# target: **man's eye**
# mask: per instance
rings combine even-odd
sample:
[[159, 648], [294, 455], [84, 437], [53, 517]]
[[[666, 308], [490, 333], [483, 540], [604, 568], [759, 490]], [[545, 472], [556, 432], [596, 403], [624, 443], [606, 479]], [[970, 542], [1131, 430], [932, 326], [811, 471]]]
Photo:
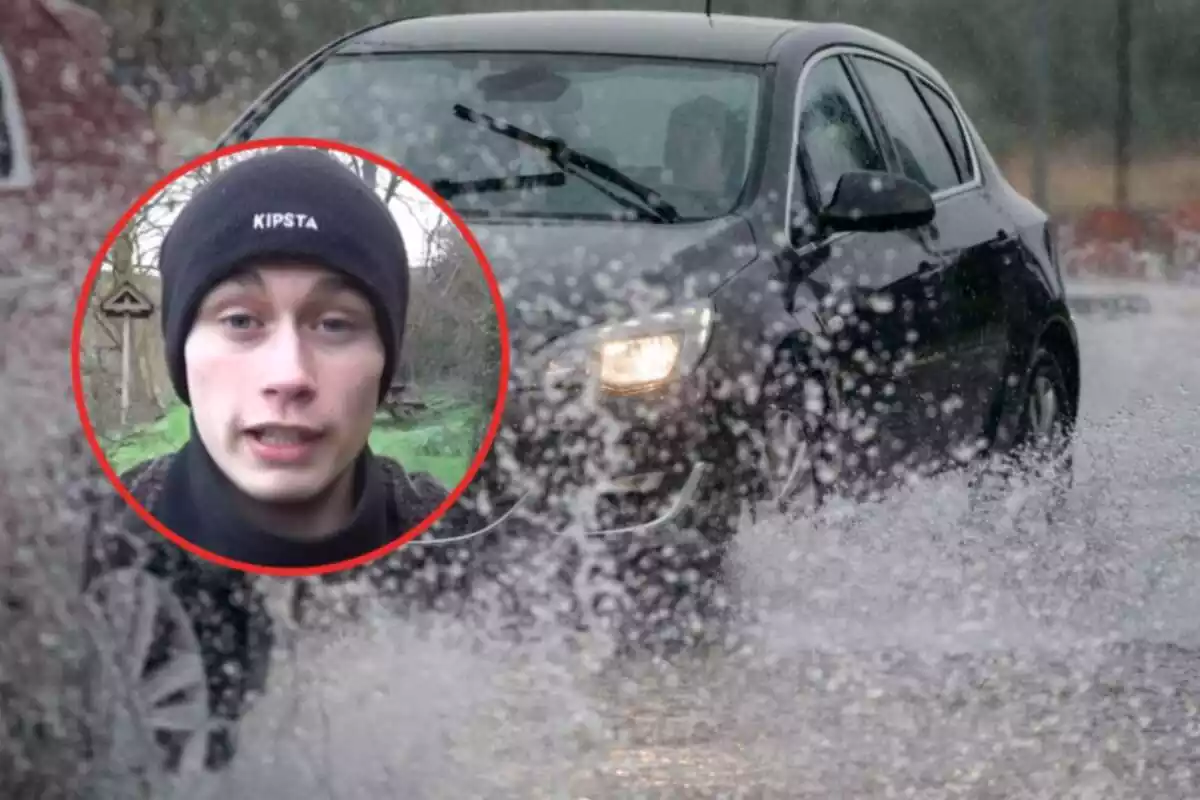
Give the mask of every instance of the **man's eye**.
[[357, 327], [354, 321], [340, 317], [326, 317], [321, 320], [320, 325], [326, 332], [335, 333], [346, 333], [353, 332]]
[[234, 313], [224, 316], [221, 320], [222, 324], [235, 330], [242, 331], [249, 330], [254, 327], [257, 321], [253, 316], [243, 313]]

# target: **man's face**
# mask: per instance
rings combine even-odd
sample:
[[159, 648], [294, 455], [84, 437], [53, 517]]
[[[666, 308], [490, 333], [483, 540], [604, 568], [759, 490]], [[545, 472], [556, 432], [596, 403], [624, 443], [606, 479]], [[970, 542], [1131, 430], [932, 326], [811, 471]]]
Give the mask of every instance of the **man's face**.
[[244, 492], [262, 502], [293, 502], [306, 500], [328, 488], [360, 453], [372, 428], [384, 363], [384, 350], [370, 303], [334, 272], [310, 266], [271, 265], [234, 277], [213, 289], [205, 298], [184, 346], [187, 382], [199, 437], [222, 471]]

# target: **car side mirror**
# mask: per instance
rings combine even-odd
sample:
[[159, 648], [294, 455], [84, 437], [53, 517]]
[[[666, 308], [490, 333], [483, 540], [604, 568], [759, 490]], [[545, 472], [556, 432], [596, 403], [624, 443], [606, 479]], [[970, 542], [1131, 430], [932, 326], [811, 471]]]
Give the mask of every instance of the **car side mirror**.
[[855, 171], [843, 174], [839, 180], [832, 198], [819, 214], [819, 221], [825, 229], [833, 232], [854, 231], [885, 232], [917, 228], [932, 222], [936, 213], [935, 203], [930, 192], [923, 185], [905, 177], [881, 171]]

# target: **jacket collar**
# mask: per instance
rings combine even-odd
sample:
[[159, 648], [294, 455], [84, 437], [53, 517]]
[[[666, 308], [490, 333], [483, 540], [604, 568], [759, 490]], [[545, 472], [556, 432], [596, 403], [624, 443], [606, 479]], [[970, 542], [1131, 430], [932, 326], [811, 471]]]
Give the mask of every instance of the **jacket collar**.
[[239, 491], [220, 470], [198, 436], [193, 418], [190, 424], [190, 438], [172, 461], [151, 513], [169, 529], [190, 542], [216, 555], [258, 566], [281, 567], [317, 567], [361, 556], [387, 544], [400, 534], [395, 504], [386, 476], [372, 451], [367, 446], [350, 468], [354, 471], [355, 510], [349, 523], [334, 535], [317, 542], [297, 542], [253, 524], [238, 512], [237, 495]]

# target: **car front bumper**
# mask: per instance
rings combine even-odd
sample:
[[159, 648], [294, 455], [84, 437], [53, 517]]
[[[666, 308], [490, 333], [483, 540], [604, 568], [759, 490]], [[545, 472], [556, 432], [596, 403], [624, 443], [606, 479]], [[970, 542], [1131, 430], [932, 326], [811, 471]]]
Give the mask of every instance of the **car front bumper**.
[[455, 541], [485, 535], [517, 519], [549, 520], [559, 529], [583, 530], [586, 536], [624, 546], [636, 541], [651, 546], [705, 547], [714, 544], [697, 524], [697, 516], [721, 490], [724, 472], [737, 456], [725, 403], [719, 400], [701, 375], [697, 375], [641, 395], [588, 395], [583, 391], [553, 395], [539, 390], [513, 390], [508, 396], [501, 425], [485, 464], [465, 496], [488, 522], [485, 529], [461, 534]]

